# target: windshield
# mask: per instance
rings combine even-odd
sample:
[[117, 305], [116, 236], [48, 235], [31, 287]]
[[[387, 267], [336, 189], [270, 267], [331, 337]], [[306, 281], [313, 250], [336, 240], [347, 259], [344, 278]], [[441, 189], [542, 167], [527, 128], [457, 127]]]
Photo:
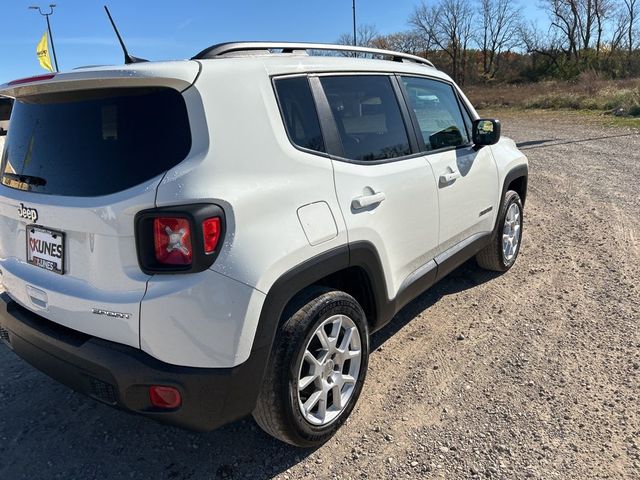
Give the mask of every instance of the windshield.
[[191, 137], [185, 101], [179, 92], [166, 88], [127, 88], [94, 90], [33, 96], [16, 99], [11, 116], [11, 122], [1, 166], [3, 184], [13, 188], [47, 194], [73, 196], [98, 196], [117, 192], [140, 184], [168, 170], [186, 158], [191, 147]]

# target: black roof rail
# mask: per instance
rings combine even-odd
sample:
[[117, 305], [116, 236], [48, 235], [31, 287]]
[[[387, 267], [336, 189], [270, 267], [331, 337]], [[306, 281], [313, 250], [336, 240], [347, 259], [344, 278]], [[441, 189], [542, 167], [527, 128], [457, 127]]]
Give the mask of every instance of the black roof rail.
[[253, 51], [259, 51], [268, 52], [272, 50], [281, 50], [281, 53], [293, 53], [297, 51], [328, 51], [362, 53], [384, 57], [388, 57], [393, 61], [401, 62], [407, 61], [425, 65], [430, 67], [435, 68], [432, 62], [421, 57], [414, 55], [388, 50], [364, 47], [330, 44], [297, 42], [258, 42], [249, 41], [245, 42], [232, 42], [217, 44], [210, 47], [202, 51], [192, 58], [192, 60], [217, 58], [230, 53], [245, 53]]

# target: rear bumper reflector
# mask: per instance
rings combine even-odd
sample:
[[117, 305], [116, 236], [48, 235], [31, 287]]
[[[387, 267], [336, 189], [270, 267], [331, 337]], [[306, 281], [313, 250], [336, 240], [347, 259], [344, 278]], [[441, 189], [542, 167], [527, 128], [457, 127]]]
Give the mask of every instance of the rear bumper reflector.
[[[18, 356], [56, 380], [103, 403], [143, 415], [162, 422], [197, 431], [207, 431], [248, 415], [254, 408], [264, 367], [263, 351], [259, 350], [244, 363], [234, 368], [200, 368], [176, 366], [159, 361], [139, 349], [90, 336], [49, 321], [17, 304], [6, 292], [0, 295], [0, 337]], [[151, 387], [161, 390], [162, 406], [150, 398]]]

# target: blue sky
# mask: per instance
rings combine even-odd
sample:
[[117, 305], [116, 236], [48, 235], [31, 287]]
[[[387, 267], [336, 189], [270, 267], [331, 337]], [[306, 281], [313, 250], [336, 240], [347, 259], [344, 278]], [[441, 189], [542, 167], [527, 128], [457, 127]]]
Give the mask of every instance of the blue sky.
[[[102, 7], [107, 3], [131, 53], [137, 56], [154, 60], [188, 58], [211, 44], [234, 40], [286, 40], [332, 42], [342, 33], [351, 31], [351, 0], [252, 0], [234, 1], [206, 0], [153, 1], [115, 0], [54, 0], [57, 6], [51, 20], [56, 49], [61, 71], [84, 65], [122, 63], [122, 54]], [[0, 82], [45, 72], [39, 67], [35, 53], [36, 44], [46, 28], [45, 19], [33, 10], [28, 10], [28, 5], [38, 5], [37, 0], [0, 0]], [[382, 34], [408, 29], [407, 19], [420, 0], [357, 0], [358, 22], [375, 25]], [[531, 17], [539, 15], [533, 6], [524, 6]], [[43, 7], [52, 2], [40, 3]]]

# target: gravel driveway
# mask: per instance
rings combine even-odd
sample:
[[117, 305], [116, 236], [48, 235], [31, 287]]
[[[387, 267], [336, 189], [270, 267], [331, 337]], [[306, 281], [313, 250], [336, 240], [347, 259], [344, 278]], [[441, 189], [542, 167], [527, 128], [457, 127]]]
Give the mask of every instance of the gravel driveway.
[[600, 126], [595, 120], [568, 114], [501, 114], [505, 133], [515, 139], [530, 157], [531, 167], [522, 254], [513, 270], [501, 277], [482, 272], [471, 261], [403, 310], [389, 326], [375, 336], [369, 375], [359, 404], [346, 426], [326, 445], [313, 452], [289, 448], [262, 433], [250, 418], [211, 433], [194, 434], [119, 412], [74, 393], [28, 366], [0, 345], [0, 479], [114, 479], [311, 478], [542, 478], [547, 479], [640, 478], [640, 142], [638, 131]]

